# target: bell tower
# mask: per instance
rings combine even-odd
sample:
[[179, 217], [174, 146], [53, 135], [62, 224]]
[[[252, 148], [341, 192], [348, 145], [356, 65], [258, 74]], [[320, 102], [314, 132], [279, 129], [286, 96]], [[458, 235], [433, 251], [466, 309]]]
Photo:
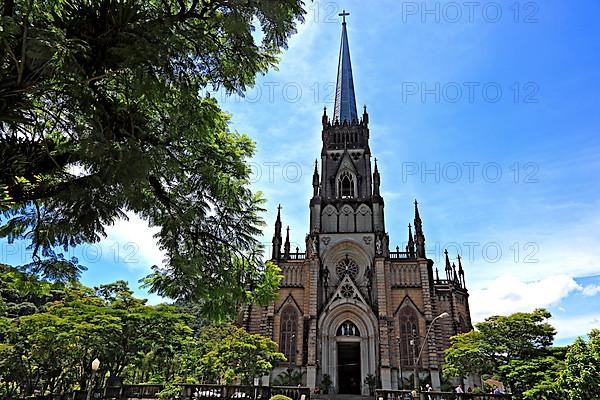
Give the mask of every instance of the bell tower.
[[378, 171], [372, 172], [371, 155], [369, 144], [369, 116], [365, 105], [361, 118], [357, 114], [356, 100], [345, 17], [350, 14], [343, 12], [342, 30], [337, 77], [335, 101], [333, 116], [329, 117], [325, 108], [322, 119], [321, 181], [315, 167], [312, 186], [319, 185], [314, 191], [311, 203], [311, 233], [376, 233], [383, 234], [385, 230], [383, 214], [383, 200], [379, 193], [379, 185], [380, 179]]

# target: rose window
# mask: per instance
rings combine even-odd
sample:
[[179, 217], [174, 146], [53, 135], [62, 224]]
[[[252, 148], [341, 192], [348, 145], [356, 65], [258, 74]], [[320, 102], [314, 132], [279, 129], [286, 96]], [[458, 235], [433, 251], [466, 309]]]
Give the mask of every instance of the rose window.
[[352, 286], [348, 284], [345, 284], [341, 287], [340, 291], [341, 295], [346, 298], [351, 298], [354, 294], [354, 290]]
[[349, 278], [355, 279], [358, 273], [358, 266], [355, 261], [347, 256], [339, 262], [336, 267], [336, 272], [338, 276], [342, 278], [347, 275], [351, 277]]

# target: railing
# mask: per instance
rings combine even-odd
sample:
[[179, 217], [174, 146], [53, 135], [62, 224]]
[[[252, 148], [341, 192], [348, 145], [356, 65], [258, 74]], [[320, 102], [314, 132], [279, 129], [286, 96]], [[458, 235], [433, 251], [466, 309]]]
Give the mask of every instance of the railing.
[[[505, 399], [509, 400], [513, 398], [511, 394], [485, 394], [465, 393], [443, 392], [433, 391], [431, 392], [423, 392], [415, 399], [436, 400], [484, 400]], [[412, 391], [408, 390], [376, 390], [376, 400], [413, 400]]]
[[294, 253], [290, 253], [288, 259], [289, 260], [302, 260], [306, 258], [306, 253], [304, 252], [298, 252]]
[[182, 385], [181, 399], [198, 400], [225, 399], [268, 399], [268, 387], [248, 386], [224, 385], [216, 385], [207, 384], [203, 385]]
[[389, 254], [389, 258], [392, 259], [409, 259], [414, 258], [413, 256], [412, 258], [409, 252], [394, 251], [390, 251]]
[[270, 387], [270, 396], [279, 395], [284, 395], [295, 400], [310, 400], [310, 389], [307, 387]]
[[451, 285], [459, 289], [463, 289], [461, 283], [453, 280], [441, 279], [436, 279], [435, 281], [435, 285], [441, 285], [446, 286]]
[[144, 385], [123, 385], [121, 397], [128, 398], [140, 399], [149, 398], [154, 398], [158, 397], [158, 393], [163, 390], [164, 386], [159, 384], [149, 384]]
[[[273, 395], [281, 394], [296, 400], [310, 400], [310, 389], [306, 387], [277, 387], [257, 386], [223, 385], [208, 384], [196, 385], [182, 384], [178, 398], [182, 400], [269, 400]], [[94, 390], [91, 397], [93, 400], [122, 399], [158, 399], [158, 393], [163, 390], [164, 385], [154, 384], [141, 384], [139, 385], [124, 385], [120, 387], [110, 387]], [[58, 395], [36, 396], [34, 400], [86, 400], [88, 391], [78, 391]]]

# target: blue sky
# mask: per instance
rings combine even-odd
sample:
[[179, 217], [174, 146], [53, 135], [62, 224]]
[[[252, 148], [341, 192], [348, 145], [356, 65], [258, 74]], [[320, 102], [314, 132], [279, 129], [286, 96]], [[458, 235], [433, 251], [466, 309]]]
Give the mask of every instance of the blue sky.
[[[320, 151], [320, 119], [324, 105], [332, 109], [340, 35], [339, 11], [349, 10], [348, 31], [358, 107], [366, 103], [370, 117], [371, 149], [379, 163], [386, 214], [386, 225], [392, 246], [403, 244], [412, 214], [412, 199], [418, 198], [427, 241], [428, 254], [437, 264], [446, 246], [452, 258], [462, 254], [475, 322], [489, 316], [546, 307], [552, 311], [559, 345], [600, 326], [600, 184], [600, 115], [597, 102], [600, 86], [600, 28], [595, 19], [600, 13], [599, 1], [478, 2], [470, 8], [462, 2], [411, 2], [381, 1], [309, 2], [309, 14], [281, 58], [279, 69], [261, 77], [245, 99], [215, 94], [224, 108], [232, 113], [232, 127], [257, 140], [257, 154], [253, 160], [254, 188], [262, 191], [267, 199], [265, 243], [270, 242], [276, 207], [281, 202], [284, 226], [290, 224], [292, 241], [302, 248], [307, 228], [312, 166]], [[129, 222], [121, 221], [109, 228], [106, 241], [73, 251], [89, 269], [83, 276], [83, 282], [91, 285], [126, 278], [133, 285], [162, 259], [147, 226], [133, 215]], [[3, 242], [0, 247], [0, 261], [15, 263], [26, 261], [27, 253], [19, 244], [9, 245]]]

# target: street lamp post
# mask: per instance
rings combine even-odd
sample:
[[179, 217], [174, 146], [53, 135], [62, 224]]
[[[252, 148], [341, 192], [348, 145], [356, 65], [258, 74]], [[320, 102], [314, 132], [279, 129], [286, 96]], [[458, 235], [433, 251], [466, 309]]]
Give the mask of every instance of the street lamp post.
[[[432, 320], [424, 338], [423, 343], [417, 356], [414, 361], [414, 370], [413, 372], [414, 376], [413, 382], [414, 390], [419, 390], [419, 382], [417, 366], [420, 359], [425, 346], [427, 342], [428, 336], [431, 330], [435, 323], [439, 319], [449, 317], [449, 313], [444, 312], [439, 315]], [[413, 355], [416, 348], [416, 334], [417, 333], [413, 332]]]
[[396, 338], [398, 342], [398, 351], [399, 369], [400, 389], [402, 390], [404, 389], [403, 380], [402, 361], [402, 351], [401, 347], [402, 343], [401, 340], [402, 340], [400, 336]]
[[419, 390], [419, 381], [417, 364], [418, 362], [416, 346], [417, 346], [417, 335], [415, 330], [413, 330], [411, 343], [413, 351], [413, 389], [415, 390]]
[[91, 371], [92, 371], [90, 384], [88, 390], [86, 398], [86, 400], [90, 400], [93, 386], [94, 385], [95, 375], [99, 368], [100, 364], [100, 362], [98, 358], [96, 358], [92, 361], [91, 366]]

